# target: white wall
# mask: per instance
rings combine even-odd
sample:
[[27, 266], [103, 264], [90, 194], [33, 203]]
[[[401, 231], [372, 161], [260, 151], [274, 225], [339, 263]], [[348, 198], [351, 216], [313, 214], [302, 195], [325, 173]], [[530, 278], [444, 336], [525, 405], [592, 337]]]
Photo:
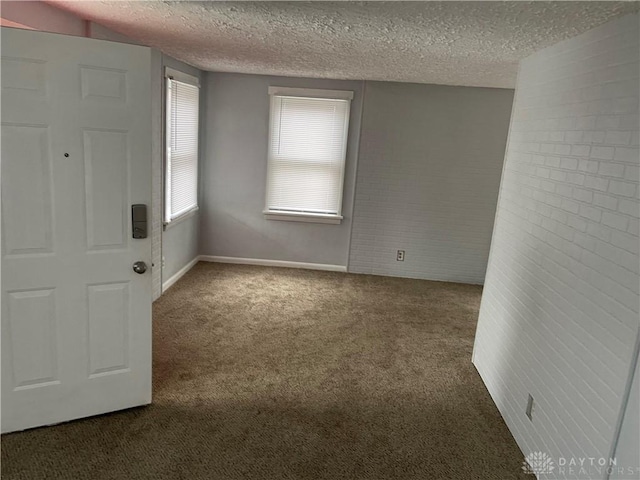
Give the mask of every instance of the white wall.
[[[201, 230], [200, 253], [206, 255], [300, 262], [330, 265], [346, 266], [353, 204], [353, 196], [362, 100], [362, 82], [319, 79], [293, 78], [208, 72], [206, 78], [206, 150], [202, 174], [203, 206], [201, 213]], [[338, 225], [267, 220], [264, 216], [267, 162], [269, 103], [268, 86], [287, 86], [305, 88], [334, 89], [354, 91], [350, 120], [344, 185], [343, 210], [344, 220]]]
[[[639, 73], [638, 14], [619, 19], [546, 49], [521, 62], [496, 219], [475, 344], [473, 361], [523, 453], [542, 451], [557, 457], [609, 457], [623, 403], [639, 324], [639, 154], [638, 145]], [[524, 415], [528, 392], [534, 396], [533, 422]], [[581, 478], [604, 478], [604, 474], [593, 472]]]
[[[353, 226], [348, 270], [352, 272], [474, 283], [483, 283], [486, 268], [513, 96], [513, 90], [376, 82], [366, 82]], [[406, 251], [404, 262], [395, 261], [398, 249]]]

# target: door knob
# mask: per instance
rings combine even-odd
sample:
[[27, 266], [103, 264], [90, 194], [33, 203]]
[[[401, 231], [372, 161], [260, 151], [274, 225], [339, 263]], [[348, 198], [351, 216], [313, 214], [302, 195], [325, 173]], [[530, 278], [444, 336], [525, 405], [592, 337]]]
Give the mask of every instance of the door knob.
[[133, 264], [133, 269], [135, 273], [141, 274], [145, 273], [147, 269], [146, 263], [142, 261], [138, 261]]

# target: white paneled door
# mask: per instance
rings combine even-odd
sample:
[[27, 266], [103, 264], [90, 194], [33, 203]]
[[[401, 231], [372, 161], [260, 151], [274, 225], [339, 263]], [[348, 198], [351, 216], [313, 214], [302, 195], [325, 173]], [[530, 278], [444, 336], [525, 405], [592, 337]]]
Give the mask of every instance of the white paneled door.
[[[132, 239], [131, 205], [151, 203], [151, 51], [147, 48], [83, 38], [14, 29], [2, 28], [1, 98], [2, 224], [2, 367], [2, 433], [50, 424], [151, 403], [151, 238]], [[147, 262], [147, 273], [136, 273], [131, 266], [138, 261]]]

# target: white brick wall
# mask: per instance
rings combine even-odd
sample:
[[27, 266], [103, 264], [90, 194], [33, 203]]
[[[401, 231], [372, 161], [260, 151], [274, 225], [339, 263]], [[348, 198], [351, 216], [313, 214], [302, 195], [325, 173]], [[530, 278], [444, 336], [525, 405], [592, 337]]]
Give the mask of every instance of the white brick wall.
[[[511, 90], [372, 82], [366, 82], [349, 264], [349, 272], [475, 283], [483, 283], [488, 256], [513, 94]], [[405, 262], [395, 261], [398, 249], [406, 251]]]
[[[544, 451], [555, 457], [609, 457], [639, 326], [639, 160], [638, 139], [639, 77], [638, 14], [622, 18], [544, 50], [521, 62], [496, 220], [475, 345], [474, 362], [523, 452]], [[524, 415], [528, 392], [532, 394], [536, 405], [532, 422]], [[591, 472], [579, 478], [604, 478], [604, 474]], [[559, 478], [573, 478], [565, 472], [556, 471]]]

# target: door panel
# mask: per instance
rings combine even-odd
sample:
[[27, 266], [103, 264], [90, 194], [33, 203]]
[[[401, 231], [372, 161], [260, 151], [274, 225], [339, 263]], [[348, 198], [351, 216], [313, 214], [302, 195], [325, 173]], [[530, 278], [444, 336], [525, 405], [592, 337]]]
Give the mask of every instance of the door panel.
[[129, 312], [131, 308], [129, 302], [129, 283], [123, 283], [92, 285], [88, 287], [89, 317], [89, 373], [90, 377], [106, 374], [116, 373], [129, 368]]
[[83, 130], [84, 146], [85, 187], [87, 211], [87, 236], [89, 249], [122, 248], [127, 248], [128, 239], [127, 224], [127, 214], [131, 204], [128, 197], [129, 187], [129, 174], [128, 169], [130, 158], [126, 131], [98, 130]]
[[[40, 125], [12, 125], [3, 123], [1, 137], [4, 150], [13, 153], [3, 159], [2, 165], [3, 173], [13, 180], [3, 185], [6, 189], [2, 206], [2, 212], [6, 234], [4, 244], [5, 252], [10, 255], [52, 252], [52, 195], [51, 157], [48, 127]], [[30, 185], [30, 189], [25, 189], [24, 185]]]
[[2, 412], [2, 432], [45, 425], [149, 403], [151, 398], [151, 270], [141, 276], [132, 271], [133, 262], [141, 260], [151, 265], [151, 239], [132, 239], [130, 206], [137, 203], [151, 205], [151, 97], [150, 91], [151, 53], [149, 48], [39, 32], [2, 28]]
[[87, 100], [99, 102], [108, 102], [117, 101], [126, 102], [126, 87], [127, 83], [126, 76], [126, 71], [92, 66], [81, 66], [80, 70], [81, 74], [81, 80], [82, 96], [83, 100]]
[[[14, 390], [44, 386], [58, 381], [57, 376], [56, 314], [55, 307], [55, 289], [10, 292], [8, 296], [9, 302], [8, 332], [2, 332], [10, 337], [13, 369], [12, 373]], [[23, 345], [29, 345], [33, 347], [25, 350]]]
[[14, 58], [3, 55], [2, 68], [2, 89], [17, 90], [16, 95], [20, 91], [29, 93], [27, 95], [35, 95], [44, 96], [46, 92], [45, 71], [46, 62], [40, 59], [24, 58]]

